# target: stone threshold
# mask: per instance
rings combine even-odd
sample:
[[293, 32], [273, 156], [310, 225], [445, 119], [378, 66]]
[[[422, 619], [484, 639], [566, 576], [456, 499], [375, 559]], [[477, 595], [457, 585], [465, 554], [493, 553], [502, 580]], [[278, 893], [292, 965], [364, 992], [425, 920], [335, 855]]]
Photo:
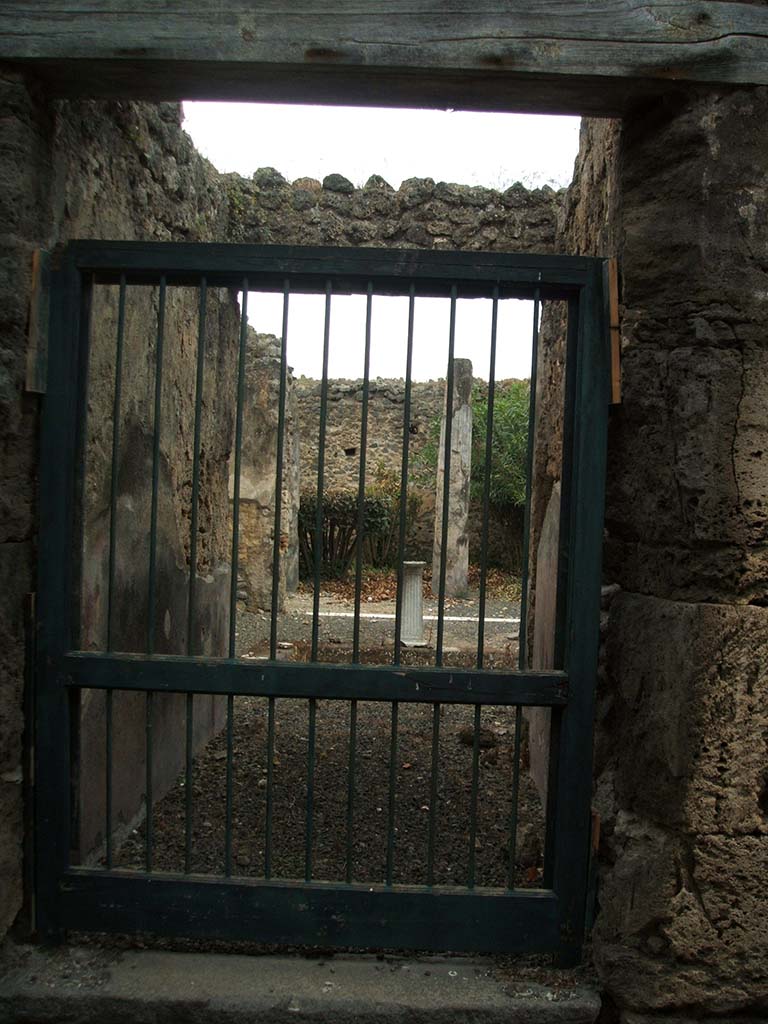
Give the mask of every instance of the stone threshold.
[[288, 1024], [303, 1020], [325, 1024], [570, 1024], [593, 1024], [600, 1011], [600, 998], [596, 991], [552, 970], [551, 984], [514, 977], [489, 960], [460, 958], [380, 959], [374, 956], [335, 956], [326, 960], [297, 957], [106, 949], [92, 946], [45, 949], [29, 946], [7, 947], [0, 963], [0, 1021], [81, 1024]]

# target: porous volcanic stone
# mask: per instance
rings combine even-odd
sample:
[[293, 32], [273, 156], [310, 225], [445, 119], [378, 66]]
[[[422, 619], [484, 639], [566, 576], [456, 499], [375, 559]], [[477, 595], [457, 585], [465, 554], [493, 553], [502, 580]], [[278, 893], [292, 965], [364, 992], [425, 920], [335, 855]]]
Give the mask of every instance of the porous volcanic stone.
[[599, 808], [609, 826], [605, 842], [611, 865], [604, 870], [594, 949], [602, 979], [626, 1006], [636, 1009], [671, 1009], [684, 1005], [719, 1012], [758, 1004], [768, 1010], [768, 932], [763, 911], [768, 864], [765, 747], [755, 739], [768, 734], [768, 609], [751, 607], [681, 603], [619, 593], [610, 604], [606, 644], [606, 692], [597, 751]]

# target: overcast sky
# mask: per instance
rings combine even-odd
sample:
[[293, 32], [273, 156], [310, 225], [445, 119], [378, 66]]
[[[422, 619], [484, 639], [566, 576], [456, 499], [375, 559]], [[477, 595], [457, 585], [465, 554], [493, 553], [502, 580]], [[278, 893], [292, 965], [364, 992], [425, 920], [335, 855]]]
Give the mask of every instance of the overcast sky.
[[[249, 176], [260, 167], [273, 166], [289, 180], [340, 173], [360, 187], [372, 174], [380, 174], [396, 189], [406, 178], [415, 177], [504, 189], [518, 180], [529, 187], [562, 187], [569, 184], [578, 147], [579, 118], [444, 111], [185, 102], [185, 128], [198, 148], [219, 170]], [[374, 297], [371, 376], [399, 377], [404, 375], [408, 299]], [[362, 376], [365, 317], [365, 297], [351, 296], [332, 300], [330, 376], [342, 377]], [[297, 374], [320, 377], [324, 296], [296, 296], [291, 299], [288, 339], [289, 361]], [[418, 299], [414, 340], [414, 380], [444, 377], [448, 338], [448, 300]], [[531, 303], [502, 301], [498, 329], [497, 378], [529, 376], [531, 342]], [[463, 300], [458, 303], [455, 355], [472, 358], [474, 375], [488, 378], [491, 301]], [[249, 320], [259, 332], [281, 334], [282, 297], [253, 293], [249, 299]]]

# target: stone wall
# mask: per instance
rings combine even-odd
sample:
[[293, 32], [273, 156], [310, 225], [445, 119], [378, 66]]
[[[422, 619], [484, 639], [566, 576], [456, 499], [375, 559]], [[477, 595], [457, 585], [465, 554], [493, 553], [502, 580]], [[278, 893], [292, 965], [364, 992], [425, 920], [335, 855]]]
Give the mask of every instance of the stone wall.
[[[11, 924], [21, 904], [22, 789], [21, 750], [23, 729], [24, 633], [22, 617], [25, 594], [35, 590], [38, 398], [25, 393], [26, 330], [33, 249], [53, 249], [70, 238], [143, 239], [208, 239], [221, 236], [222, 190], [217, 176], [179, 130], [179, 110], [174, 104], [151, 107], [128, 103], [50, 103], [12, 74], [0, 74], [0, 227], [3, 237], [0, 283], [0, 568], [2, 579], [0, 701], [0, 933]], [[90, 399], [88, 508], [92, 526], [91, 541], [102, 548], [86, 552], [90, 572], [83, 592], [87, 623], [86, 642], [101, 643], [105, 610], [96, 597], [103, 568], [103, 532], [96, 527], [104, 521], [106, 475], [98, 460], [108, 450], [111, 419], [110, 390], [101, 387], [109, 376], [110, 358], [98, 339], [111, 333], [110, 300], [98, 298], [94, 311], [94, 386]], [[167, 562], [159, 567], [169, 601], [175, 594], [185, 551], [179, 514], [189, 477], [179, 445], [164, 445], [162, 462], [163, 500], [160, 519]], [[131, 489], [146, 468], [145, 418], [149, 380], [138, 364], [129, 369], [124, 435], [135, 456], [121, 464], [121, 493]], [[218, 410], [203, 431], [209, 444], [211, 487], [203, 487], [203, 504], [218, 492], [221, 458], [229, 446], [227, 416]], [[88, 738], [100, 729], [98, 702], [86, 700], [82, 708], [83, 761], [95, 768], [99, 750], [88, 750]], [[182, 347], [191, 345], [184, 303], [171, 313], [170, 336]], [[216, 650], [223, 627], [214, 601], [206, 602], [204, 594], [200, 604], [211, 612], [205, 649]], [[212, 300], [212, 343], [218, 344], [226, 325], [220, 319], [232, 305], [227, 297]], [[203, 551], [203, 566], [211, 567], [220, 554], [217, 527], [207, 533], [212, 545]], [[81, 820], [83, 843], [87, 849], [97, 840], [98, 826]], [[134, 329], [143, 331], [153, 313], [150, 305], [135, 310]], [[178, 374], [189, 355], [189, 349], [168, 358]], [[163, 410], [172, 422], [172, 398], [166, 397]], [[183, 617], [173, 607], [174, 636]], [[130, 783], [130, 801], [136, 806], [135, 784]]]
[[[37, 399], [24, 393], [26, 334], [32, 249], [49, 238], [51, 214], [49, 204], [51, 112], [35, 98], [18, 79], [4, 72], [0, 76], [1, 131], [4, 144], [0, 148], [0, 218], [3, 248], [0, 267], [0, 512], [0, 644], [4, 655], [0, 661], [0, 906], [0, 933], [4, 933], [17, 915], [22, 902], [23, 781], [22, 748], [25, 727], [24, 716], [25, 652], [24, 595], [34, 590], [36, 510]], [[19, 174], [19, 168], [29, 168], [29, 175]]]
[[[530, 518], [530, 557], [528, 621], [522, 628], [526, 628], [530, 667], [539, 670], [563, 667], [555, 664], [555, 636], [558, 590], [561, 480], [563, 465], [563, 418], [565, 399], [566, 351], [569, 313], [567, 301], [543, 302], [541, 324], [537, 348], [537, 383]], [[619, 122], [606, 120], [582, 121], [580, 143], [572, 184], [565, 194], [558, 223], [558, 245], [561, 252], [577, 255], [613, 256], [619, 251], [617, 142], [619, 135]], [[529, 727], [530, 768], [543, 802], [547, 796], [551, 710], [531, 707], [523, 712]]]
[[[417, 496], [416, 515], [409, 521], [405, 556], [425, 560], [431, 550], [434, 513], [434, 489], [426, 479], [424, 453], [431, 440], [434, 424], [439, 422], [444, 401], [444, 381], [412, 382], [411, 413], [409, 424], [409, 493]], [[324, 471], [327, 490], [358, 490], [363, 380], [334, 379], [329, 381]], [[369, 386], [366, 486], [375, 488], [393, 482], [398, 489], [401, 476], [404, 421], [404, 381], [400, 379], [374, 379]], [[321, 382], [301, 377], [297, 382], [297, 402], [300, 439], [300, 486], [302, 490], [316, 488]]]
[[[231, 525], [227, 514], [226, 465], [232, 442], [238, 324], [236, 300], [224, 290], [208, 290], [200, 432], [200, 470], [195, 607], [189, 632], [188, 621], [195, 388], [198, 335], [198, 298], [192, 289], [168, 288], [166, 297], [160, 423], [157, 519], [156, 596], [154, 619], [148, 622], [149, 542], [153, 463], [155, 370], [154, 347], [158, 309], [157, 288], [127, 288], [121, 381], [120, 440], [116, 468], [115, 562], [111, 610], [111, 641], [113, 650], [139, 652], [147, 649], [149, 627], [157, 653], [225, 655], [228, 632]], [[110, 505], [117, 308], [116, 287], [96, 287], [92, 315], [85, 473], [80, 646], [87, 650], [106, 650], [111, 520]], [[83, 690], [80, 697], [79, 804], [80, 857], [87, 859], [104, 844], [104, 693]], [[113, 815], [116, 828], [129, 827], [144, 810], [144, 700], [136, 695], [118, 694], [114, 701]], [[185, 737], [183, 696], [159, 699], [154, 730], [157, 738], [153, 764], [153, 790], [158, 800], [173, 782], [183, 761]], [[221, 724], [222, 702], [206, 696], [195, 701], [196, 745], [202, 745]]]
[[[280, 376], [280, 342], [275, 336], [257, 333], [249, 327], [246, 355], [244, 412], [239, 501], [239, 595], [249, 610], [271, 609], [272, 595]], [[286, 592], [293, 592], [298, 584], [299, 437], [297, 431], [297, 417], [295, 387], [292, 374], [287, 371], [286, 386], [281, 500], [278, 605], [282, 608]], [[230, 500], [234, 492], [234, 464], [230, 458], [229, 473]]]
[[[325, 481], [329, 489], [357, 489], [363, 389], [363, 379], [330, 379], [328, 385], [328, 401], [324, 469]], [[404, 380], [377, 378], [369, 382], [368, 430], [367, 435], [367, 465], [372, 478], [379, 474], [400, 474], [404, 425]], [[417, 467], [426, 447], [432, 440], [430, 433], [435, 423], [439, 423], [443, 411], [445, 381], [412, 382], [409, 428], [409, 460]], [[301, 376], [296, 383], [299, 430], [302, 441], [300, 448], [300, 473], [302, 481], [315, 481], [317, 471], [321, 382]]]
[[[409, 428], [409, 493], [417, 497], [406, 539], [406, 557], [432, 562], [435, 514], [435, 462], [425, 454], [428, 448], [439, 449], [439, 431], [445, 403], [445, 380], [412, 382]], [[324, 471], [327, 490], [358, 490], [363, 380], [337, 379], [329, 380]], [[374, 488], [393, 480], [398, 489], [401, 476], [405, 385], [403, 379], [376, 378], [369, 383], [369, 403], [366, 486]], [[299, 438], [300, 490], [314, 490], [316, 484], [321, 382], [303, 376], [295, 382]], [[516, 558], [517, 547], [508, 543], [510, 521], [497, 517], [491, 507], [491, 526], [488, 539], [489, 564], [507, 566]], [[481, 502], [472, 500], [468, 528], [470, 561], [478, 562], [480, 558], [482, 519]], [[480, 380], [480, 390], [488, 385]]]
[[503, 251], [553, 252], [560, 195], [547, 187], [529, 191], [517, 183], [503, 192], [415, 178], [404, 181], [396, 191], [380, 176], [372, 176], [361, 190], [339, 174], [331, 174], [321, 182], [307, 177], [289, 183], [273, 168], [261, 168], [249, 180], [232, 174], [221, 178], [228, 197], [228, 222], [225, 233], [228, 240], [281, 244], [350, 246], [380, 246], [401, 248]]
[[[622, 288], [623, 403], [611, 411], [604, 575], [607, 584], [595, 749], [596, 806], [602, 818], [600, 897], [593, 949], [600, 979], [627, 1021], [749, 1013], [761, 1018], [768, 1010], [768, 934], [764, 926], [768, 857], [765, 690], [768, 686], [768, 567], [765, 540], [768, 458], [765, 453], [768, 364], [766, 360], [768, 91], [743, 89], [728, 96], [674, 99], [634, 114], [621, 126], [607, 122], [585, 123], [576, 179], [565, 201], [560, 244], [564, 251], [619, 256]], [[557, 445], [557, 424], [549, 427]]]

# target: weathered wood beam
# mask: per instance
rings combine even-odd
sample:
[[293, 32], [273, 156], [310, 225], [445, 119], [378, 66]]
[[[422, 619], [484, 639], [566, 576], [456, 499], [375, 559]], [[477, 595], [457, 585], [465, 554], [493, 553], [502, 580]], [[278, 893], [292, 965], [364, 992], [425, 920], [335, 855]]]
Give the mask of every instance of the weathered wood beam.
[[390, 0], [376, 4], [361, 0], [336, 0], [332, 5], [310, 0], [235, 0], [222, 5], [203, 0], [128, 3], [124, 0], [0, 0], [0, 61], [30, 66], [61, 94], [166, 99], [189, 97], [444, 105], [481, 109], [516, 109], [615, 114], [636, 98], [669, 90], [671, 82], [707, 85], [768, 84], [768, 4], [743, 0], [530, 0]]

